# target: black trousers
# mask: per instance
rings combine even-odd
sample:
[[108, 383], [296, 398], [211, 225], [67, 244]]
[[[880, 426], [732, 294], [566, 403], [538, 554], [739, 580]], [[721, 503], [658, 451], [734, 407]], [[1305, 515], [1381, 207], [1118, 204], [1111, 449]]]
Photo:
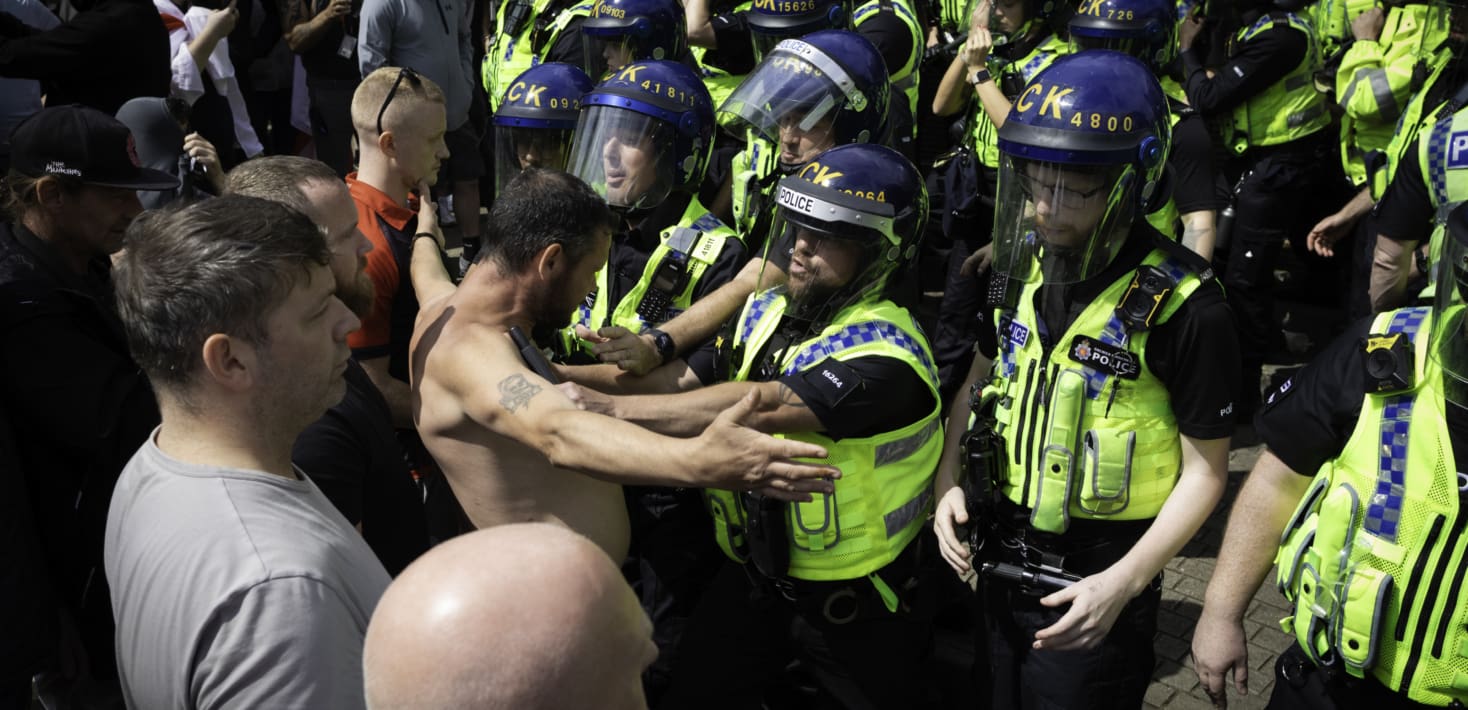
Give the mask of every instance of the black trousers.
[[1286, 239], [1311, 271], [1324, 268], [1318, 257], [1306, 253], [1304, 239], [1315, 223], [1344, 204], [1346, 186], [1333, 143], [1322, 142], [1318, 133], [1288, 145], [1259, 149], [1244, 156], [1232, 166], [1234, 176], [1245, 175], [1236, 199], [1236, 215], [1222, 273], [1226, 295], [1237, 322], [1240, 337], [1242, 397], [1243, 410], [1249, 411], [1258, 401], [1260, 371], [1272, 346], [1279, 337], [1274, 318], [1274, 271]]
[[741, 565], [727, 561], [688, 624], [674, 669], [673, 684], [658, 707], [664, 710], [760, 709], [766, 690], [777, 683], [790, 662], [798, 658], [817, 681], [823, 704], [813, 706], [863, 710], [909, 710], [920, 705], [926, 691], [923, 680], [932, 642], [931, 605], [921, 584], [909, 588], [884, 576], [906, 605], [896, 613], [887, 611], [868, 579], [836, 583], [801, 583], [793, 601], [762, 584], [756, 585]]
[[[1412, 701], [1384, 686], [1373, 678], [1357, 679], [1343, 672], [1328, 672], [1316, 667], [1297, 643], [1278, 656], [1275, 666], [1275, 683], [1266, 710], [1377, 710], [1434, 707]], [[1449, 707], [1464, 708], [1464, 702]]]

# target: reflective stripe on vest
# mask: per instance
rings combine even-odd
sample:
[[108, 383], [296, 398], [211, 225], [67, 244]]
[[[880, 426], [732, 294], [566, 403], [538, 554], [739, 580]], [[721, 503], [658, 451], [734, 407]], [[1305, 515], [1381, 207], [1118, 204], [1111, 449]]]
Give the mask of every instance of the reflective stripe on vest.
[[[1413, 342], [1416, 387], [1405, 392], [1365, 395], [1359, 420], [1338, 456], [1321, 467], [1285, 530], [1277, 556], [1279, 585], [1294, 609], [1282, 625], [1318, 664], [1333, 664], [1358, 677], [1370, 676], [1414, 701], [1437, 707], [1468, 699], [1468, 606], [1461, 595], [1468, 569], [1468, 513], [1446, 423], [1442, 373], [1430, 355], [1434, 325], [1428, 308], [1409, 308], [1379, 315], [1370, 332], [1406, 335]], [[1435, 330], [1463, 328], [1461, 309]]]
[[[1041, 279], [1036, 273], [1023, 288], [1016, 312], [997, 314], [999, 351], [993, 378], [984, 393], [997, 395], [996, 430], [1006, 440], [1008, 459], [1001, 492], [1012, 501], [1031, 510], [1031, 525], [1042, 531], [1063, 532], [1072, 518], [1134, 520], [1154, 518], [1171, 492], [1181, 471], [1181, 444], [1167, 389], [1146, 364], [1145, 350], [1150, 331], [1127, 333], [1115, 311], [1134, 275], [1129, 272], [1112, 283], [1087, 306], [1066, 331], [1047, 346], [1033, 305]], [[1156, 322], [1165, 322], [1202, 282], [1181, 262], [1156, 249], [1142, 262], [1160, 268], [1177, 282]], [[1072, 357], [1082, 345], [1082, 335], [1120, 352], [1136, 375], [1123, 379]]]
[[483, 85], [490, 103], [491, 112], [496, 111], [511, 82], [522, 73], [544, 61], [544, 53], [555, 45], [561, 33], [574, 18], [590, 16], [594, 4], [588, 2], [578, 3], [562, 10], [548, 28], [549, 34], [542, 43], [540, 53], [530, 44], [538, 16], [547, 10], [552, 0], [535, 0], [521, 33], [514, 36], [507, 35], [504, 28], [505, 13], [511, 2], [501, 2], [496, 15], [496, 29], [493, 40], [482, 61], [481, 69]]
[[[943, 443], [936, 374], [927, 342], [909, 312], [886, 300], [869, 299], [843, 309], [821, 332], [781, 354], [779, 371], [787, 375], [801, 372], [830, 358], [838, 361], [873, 356], [894, 358], [908, 365], [922, 378], [934, 400], [934, 409], [925, 416], [898, 429], [868, 437], [833, 440], [818, 433], [781, 434], [782, 438], [816, 443], [828, 449], [828, 463], [842, 470], [832, 495], [816, 494], [811, 502], [788, 504], [787, 530], [791, 553], [788, 577], [814, 581], [852, 580], [870, 574], [891, 563], [921, 531], [932, 502], [931, 486]], [[766, 342], [777, 330], [787, 304], [783, 287], [751, 295], [740, 317], [735, 342], [743, 358], [734, 364], [736, 381], [749, 381]], [[729, 557], [741, 563], [745, 515], [737, 493], [708, 489], [705, 494], [714, 520], [716, 541]]]
[[[917, 117], [919, 70], [923, 52], [925, 48], [925, 32], [908, 0], [870, 0], [856, 9], [853, 14], [853, 29], [859, 30], [860, 26], [872, 18], [885, 7], [890, 8], [909, 30], [912, 38], [912, 46], [904, 65], [897, 71], [889, 73], [889, 82], [894, 90], [902, 92], [906, 97], [909, 104], [910, 116]], [[913, 122], [914, 135], [916, 130], [916, 118]]]
[[1330, 117], [1325, 98], [1314, 88], [1313, 73], [1321, 67], [1319, 48], [1310, 24], [1292, 13], [1272, 13], [1262, 17], [1252, 25], [1241, 30], [1236, 37], [1236, 44], [1243, 44], [1262, 32], [1283, 25], [1305, 34], [1310, 46], [1298, 66], [1262, 92], [1241, 103], [1233, 112], [1233, 135], [1230, 143], [1234, 153], [1241, 154], [1250, 148], [1288, 143], [1319, 131], [1329, 125]]

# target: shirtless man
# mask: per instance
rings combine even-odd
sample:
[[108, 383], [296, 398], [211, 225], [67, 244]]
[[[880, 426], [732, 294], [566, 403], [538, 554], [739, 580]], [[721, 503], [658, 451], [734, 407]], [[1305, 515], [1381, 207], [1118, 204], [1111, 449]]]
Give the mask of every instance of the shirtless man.
[[825, 458], [824, 447], [770, 438], [743, 425], [759, 404], [756, 393], [728, 408], [695, 438], [660, 436], [631, 424], [583, 410], [526, 365], [506, 333], [512, 325], [539, 335], [567, 325], [577, 303], [591, 290], [607, 256], [614, 218], [600, 197], [580, 180], [560, 171], [530, 169], [515, 178], [494, 205], [483, 250], [457, 290], [422, 305], [411, 346], [414, 419], [425, 443], [443, 469], [468, 517], [478, 527], [529, 521], [561, 522], [593, 540], [616, 562], [626, 556], [628, 525], [620, 483], [748, 490], [763, 488], [766, 494], [789, 500], [808, 500], [812, 491], [830, 492], [837, 469], [789, 460], [796, 457]]

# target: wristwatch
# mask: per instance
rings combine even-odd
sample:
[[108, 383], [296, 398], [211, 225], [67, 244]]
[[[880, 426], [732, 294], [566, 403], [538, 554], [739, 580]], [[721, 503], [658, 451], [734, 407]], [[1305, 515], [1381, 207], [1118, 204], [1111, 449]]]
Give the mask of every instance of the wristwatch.
[[672, 360], [676, 354], [675, 345], [673, 339], [665, 332], [656, 328], [649, 328], [644, 331], [644, 334], [652, 336], [654, 344], [658, 352], [662, 364], [666, 364]]
[[981, 84], [991, 81], [992, 77], [990, 73], [987, 69], [980, 69], [973, 72], [967, 82], [976, 87]]

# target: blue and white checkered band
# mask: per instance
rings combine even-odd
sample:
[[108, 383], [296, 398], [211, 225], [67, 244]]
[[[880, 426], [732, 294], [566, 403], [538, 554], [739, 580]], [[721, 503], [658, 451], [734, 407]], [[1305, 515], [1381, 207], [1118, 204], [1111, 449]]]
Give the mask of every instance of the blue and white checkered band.
[[1437, 210], [1435, 217], [1438, 223], [1445, 223], [1447, 213], [1452, 203], [1447, 189], [1448, 145], [1455, 114], [1445, 110], [1431, 128], [1427, 141], [1427, 167], [1428, 185], [1432, 201]]
[[749, 307], [739, 329], [738, 342], [747, 343], [756, 327], [770, 307], [781, 294], [778, 289], [769, 289], [757, 295]]
[[[1408, 446], [1411, 416], [1415, 400], [1415, 390], [1385, 397], [1379, 433], [1379, 474], [1376, 488], [1367, 505], [1365, 530], [1389, 542], [1395, 543], [1405, 489], [1405, 471], [1408, 460]], [[1430, 312], [1430, 307], [1402, 309], [1394, 315], [1387, 328], [1388, 334], [1404, 333], [1414, 342], [1420, 325]]]
[[1035, 53], [1033, 57], [1027, 62], [1020, 66], [1019, 70], [1022, 77], [1027, 82], [1046, 65], [1046, 62], [1053, 57], [1055, 53], [1047, 50], [1043, 50]]
[[1010, 330], [1013, 326], [1013, 320], [1014, 314], [1012, 310], [1000, 311], [996, 318], [999, 370], [999, 374], [1002, 378], [1009, 379], [1013, 378], [1017, 369], [1017, 363], [1015, 354], [1017, 346], [1009, 335]]
[[914, 355], [933, 378], [937, 377], [935, 368], [923, 346], [894, 324], [884, 321], [869, 321], [845, 326], [836, 333], [826, 336], [803, 348], [781, 374], [786, 375], [797, 373], [814, 364], [850, 348], [878, 341], [883, 341], [905, 350]]
[[576, 322], [589, 328], [595, 330], [592, 324], [592, 310], [584, 301], [577, 307]]
[[[1098, 338], [1103, 343], [1126, 350], [1129, 339], [1126, 328], [1114, 309], [1110, 318]], [[1081, 368], [1087, 382], [1087, 398], [1094, 400], [1099, 398], [1110, 374], [1084, 366]], [[1157, 266], [1171, 278], [1174, 284], [1180, 284], [1189, 272], [1182, 262], [1172, 257], [1166, 257]]]

